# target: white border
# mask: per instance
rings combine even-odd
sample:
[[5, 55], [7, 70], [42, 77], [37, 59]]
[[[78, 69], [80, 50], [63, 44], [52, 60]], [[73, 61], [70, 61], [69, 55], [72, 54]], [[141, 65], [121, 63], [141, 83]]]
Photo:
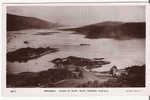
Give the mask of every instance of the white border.
[[2, 3], [21, 3], [19, 2], [28, 3], [40, 3], [38, 2], [43, 3], [49, 2], [47, 3], [52, 2], [85, 2], [83, 3], [88, 2], [93, 2], [108, 3], [146, 3], [150, 1], [148, 0], [1, 0]]
[[[146, 72], [147, 70], [146, 76], [146, 87], [144, 88], [6, 88], [6, 76], [5, 78], [6, 72], [6, 42], [6, 7], [11, 5], [12, 6], [16, 5], [27, 6], [31, 5], [33, 6], [37, 6], [41, 5], [40, 3], [34, 4], [21, 4], [17, 3], [19, 4], [3, 4], [3, 10], [2, 19], [3, 23], [2, 28], [3, 26], [2, 35], [2, 69], [3, 67], [2, 72], [2, 92], [3, 96], [40, 96], [77, 96], [93, 96], [100, 95], [98, 96], [109, 95], [149, 95], [149, 87], [148, 89], [149, 84], [147, 84], [150, 79], [149, 75], [150, 75], [149, 71], [148, 70], [150, 70], [147, 66], [150, 64], [146, 64]], [[145, 6], [146, 15], [146, 25], [148, 28], [149, 24], [149, 16], [147, 15], [148, 11], [148, 9], [150, 9], [149, 5], [146, 3], [48, 3], [50, 4], [43, 3], [42, 6], [121, 6]], [[60, 90], [96, 90], [101, 92], [86, 92], [80, 93], [82, 92], [65, 92], [67, 93], [61, 92], [57, 92]], [[46, 90], [57, 90], [57, 91], [53, 93], [54, 92], [43, 92]], [[147, 36], [149, 31], [146, 27], [146, 34]], [[148, 56], [146, 56], [146, 62], [148, 62]], [[149, 44], [149, 43], [147, 43], [146, 46], [147, 49]], [[146, 41], [148, 41], [147, 39], [150, 39], [150, 38], [147, 38], [146, 37]], [[10, 91], [14, 91], [13, 93]], [[149, 51], [148, 49], [146, 52], [146, 54], [148, 50]]]
[[150, 4], [148, 4], [146, 8], [146, 84], [148, 88], [148, 92], [150, 96], [150, 27], [149, 29], [150, 25]]

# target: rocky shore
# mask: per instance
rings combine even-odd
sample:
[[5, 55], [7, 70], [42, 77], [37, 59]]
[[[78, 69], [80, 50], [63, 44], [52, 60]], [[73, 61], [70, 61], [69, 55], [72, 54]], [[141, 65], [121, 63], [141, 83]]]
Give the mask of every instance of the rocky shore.
[[82, 67], [89, 70], [93, 68], [98, 68], [104, 66], [102, 65], [111, 64], [109, 63], [111, 62], [107, 61], [102, 60], [105, 58], [96, 58], [90, 59], [81, 57], [69, 56], [70, 57], [62, 58], [57, 58], [51, 61], [53, 63], [57, 66], [54, 67], [59, 68], [77, 68]]
[[27, 62], [28, 60], [35, 59], [47, 54], [56, 52], [59, 50], [56, 48], [49, 48], [51, 47], [43, 48], [32, 48], [29, 47], [25, 48], [17, 49], [16, 51], [10, 52], [7, 53], [7, 61], [14, 62], [16, 61], [21, 62]]
[[[70, 57], [62, 58], [57, 58], [51, 61], [51, 62], [55, 64], [54, 69], [49, 69], [44, 71], [38, 72], [26, 72], [15, 74], [7, 74], [7, 87], [41, 87], [45, 88], [50, 87], [144, 87], [145, 85], [145, 65], [141, 66], [131, 66], [121, 70], [116, 67], [113, 66], [111, 70], [110, 68], [110, 71], [104, 72], [98, 72], [96, 73], [89, 69], [100, 67], [106, 64], [107, 64], [111, 63], [107, 61], [103, 61], [103, 58], [96, 58], [90, 59], [72, 56], [68, 56]], [[113, 72], [112, 70], [113, 68]]]

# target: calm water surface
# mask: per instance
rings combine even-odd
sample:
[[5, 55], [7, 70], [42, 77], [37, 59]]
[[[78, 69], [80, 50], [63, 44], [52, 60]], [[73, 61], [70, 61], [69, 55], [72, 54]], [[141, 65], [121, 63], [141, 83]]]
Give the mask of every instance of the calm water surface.
[[[99, 71], [105, 71], [109, 70], [112, 65], [116, 65], [119, 68], [124, 68], [128, 66], [135, 65], [140, 65], [145, 64], [145, 39], [140, 39], [124, 40], [104, 39], [106, 38], [100, 39], [90, 39], [84, 38], [84, 35], [75, 34], [71, 34], [72, 32], [61, 31], [55, 30], [37, 30], [33, 29], [31, 30], [26, 30], [9, 32], [9, 41], [7, 45], [7, 50], [8, 52], [13, 51], [20, 48], [31, 47], [35, 48], [42, 47], [50, 47], [59, 48], [60, 51], [55, 53], [48, 54], [37, 59], [34, 59], [29, 61], [25, 63], [13, 62], [14, 63], [8, 62], [7, 64], [7, 68], [9, 73], [13, 73], [28, 72], [26, 71], [32, 72], [36, 72], [49, 69], [49, 68], [53, 68], [53, 64], [50, 61], [56, 58], [61, 57], [76, 56], [80, 57], [93, 58], [105, 58], [106, 61], [110, 61], [112, 63], [111, 64], [103, 66], [104, 67], [94, 69], [92, 70]], [[56, 32], [55, 34], [47, 35], [33, 35], [38, 33], [39, 32]], [[79, 44], [90, 44], [90, 46], [82, 46]], [[29, 42], [29, 44], [24, 44], [24, 40]]]

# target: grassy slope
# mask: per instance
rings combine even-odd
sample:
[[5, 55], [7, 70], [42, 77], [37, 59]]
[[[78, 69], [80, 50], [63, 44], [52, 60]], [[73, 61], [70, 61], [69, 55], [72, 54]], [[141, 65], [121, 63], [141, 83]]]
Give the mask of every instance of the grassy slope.
[[70, 30], [75, 31], [76, 34], [81, 34], [85, 35], [86, 38], [94, 39], [99, 38], [107, 38], [122, 39], [139, 38], [145, 38], [145, 23], [143, 22], [131, 22], [127, 23], [117, 22], [102, 22], [104, 23], [99, 23], [85, 26], [81, 27], [68, 29], [63, 29], [66, 30]]
[[45, 21], [37, 18], [32, 17], [18, 16], [20, 15], [7, 14], [7, 31], [14, 31], [24, 29], [32, 29], [33, 28], [38, 29], [42, 29], [45, 28], [43, 29], [53, 28], [59, 26], [58, 24]]

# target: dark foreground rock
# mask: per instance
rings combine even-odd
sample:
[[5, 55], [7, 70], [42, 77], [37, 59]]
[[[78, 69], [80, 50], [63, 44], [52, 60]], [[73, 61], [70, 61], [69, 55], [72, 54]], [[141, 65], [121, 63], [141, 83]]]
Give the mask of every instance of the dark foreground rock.
[[[108, 71], [106, 75], [103, 72], [103, 75], [95, 76], [91, 73], [93, 72], [85, 72], [85, 76], [86, 75], [88, 76], [79, 77], [77, 78], [73, 72], [66, 69], [50, 69], [45, 71], [37, 72], [25, 72], [17, 74], [7, 74], [7, 87], [16, 87], [20, 88], [27, 87], [25, 88], [32, 87], [45, 87], [43, 88], [52, 87], [127, 87], [125, 88], [132, 87], [145, 87], [145, 65], [141, 66], [133, 66], [125, 69], [128, 73], [128, 75], [121, 75], [121, 76], [117, 78], [111, 77], [113, 76], [108, 76]], [[92, 81], [88, 79], [92, 74]], [[93, 78], [95, 77], [96, 79], [94, 80]]]
[[17, 74], [7, 74], [7, 87], [21, 87], [19, 88], [24, 87], [37, 87], [46, 86], [48, 85], [50, 87], [56, 87], [52, 84], [54, 83], [64, 79], [69, 79], [74, 78], [74, 75], [72, 74], [73, 73], [65, 69], [49, 69], [49, 70], [38, 72], [25, 72]]
[[[35, 73], [36, 72], [25, 72], [14, 75], [15, 74], [8, 74], [7, 77], [7, 86], [10, 87], [62, 87], [66, 86], [70, 87], [73, 86], [73, 84], [76, 86], [80, 84], [80, 83], [84, 83], [88, 80], [93, 80], [97, 78], [93, 75], [92, 76], [92, 72], [85, 71], [93, 68], [100, 67], [103, 65], [111, 63], [107, 61], [103, 61], [102, 62], [103, 58], [99, 58], [89, 59], [80, 57], [70, 56], [69, 57], [63, 58], [59, 58], [55, 59], [52, 61], [55, 65], [54, 67], [57, 69], [50, 69], [48, 70]], [[74, 81], [71, 80], [74, 79]], [[69, 81], [70, 79], [71, 81], [71, 82]], [[62, 81], [65, 80], [67, 81]], [[67, 83], [64, 83], [65, 82]], [[66, 85], [63, 85], [64, 84]], [[70, 85], [71, 83], [71, 86]]]
[[21, 62], [27, 62], [28, 60], [35, 59], [44, 55], [45, 55], [49, 53], [53, 53], [58, 51], [58, 49], [54, 48], [46, 47], [48, 48], [33, 48], [27, 47], [29, 48], [22, 48], [12, 52], [8, 52], [7, 55], [7, 61], [14, 62], [16, 61]]
[[[90, 59], [78, 57], [70, 56], [69, 57], [63, 58], [59, 58], [55, 59], [52, 61], [55, 65], [55, 69], [51, 69], [39, 72], [25, 72], [17, 74], [7, 74], [7, 87], [21, 87], [19, 88], [26, 87], [40, 87], [44, 88], [53, 87], [98, 87], [145, 87], [145, 65], [141, 66], [133, 66], [123, 69], [117, 69], [117, 65], [115, 68], [114, 65], [110, 70], [111, 71], [103, 72], [94, 72], [91, 70], [90, 69], [98, 67], [101, 67], [102, 65], [109, 64], [108, 62], [103, 61], [102, 62], [103, 58], [98, 58]], [[112, 68], [115, 70], [111, 73]]]
[[104, 82], [100, 84], [99, 81], [95, 80], [96, 81], [88, 81], [87, 83], [81, 84], [80, 83], [79, 87], [127, 87], [125, 88], [132, 87], [136, 87], [134, 88], [139, 87], [145, 87], [145, 65], [141, 66], [132, 66], [125, 69], [124, 70], [129, 74], [124, 75], [126, 74], [123, 74], [117, 78], [109, 78], [109, 80]]

